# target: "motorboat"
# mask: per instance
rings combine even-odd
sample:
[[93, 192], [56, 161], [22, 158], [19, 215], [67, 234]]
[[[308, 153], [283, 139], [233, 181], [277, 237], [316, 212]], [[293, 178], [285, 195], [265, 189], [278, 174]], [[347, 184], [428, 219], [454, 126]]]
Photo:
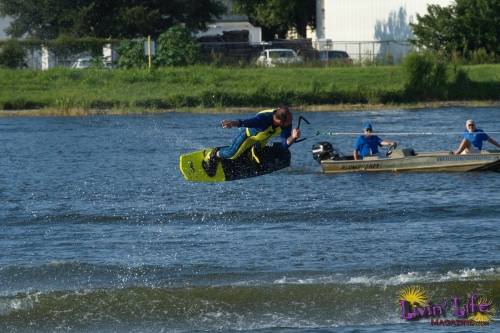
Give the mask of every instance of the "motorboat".
[[455, 155], [449, 151], [416, 152], [411, 148], [404, 148], [390, 149], [377, 155], [365, 157], [363, 160], [354, 160], [353, 156], [344, 155], [338, 151], [328, 142], [320, 142], [312, 146], [313, 158], [319, 162], [324, 173], [370, 172], [457, 172], [480, 171], [500, 171], [500, 150], [483, 150], [478, 153]]

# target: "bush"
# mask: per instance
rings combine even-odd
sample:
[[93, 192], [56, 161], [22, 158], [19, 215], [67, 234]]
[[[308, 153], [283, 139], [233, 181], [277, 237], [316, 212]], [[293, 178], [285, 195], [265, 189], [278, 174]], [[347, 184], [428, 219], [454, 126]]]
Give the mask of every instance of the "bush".
[[404, 60], [403, 66], [406, 76], [405, 88], [410, 97], [426, 98], [445, 97], [446, 93], [446, 86], [447, 82], [446, 67], [445, 63], [438, 59], [434, 54], [427, 52], [422, 53], [412, 52]]
[[147, 65], [147, 58], [144, 53], [143, 44], [144, 46], [144, 40], [142, 39], [140, 40], [131, 40], [122, 42], [119, 46], [117, 50], [119, 56], [118, 67], [123, 68], [145, 68]]
[[161, 66], [183, 66], [196, 64], [200, 58], [200, 50], [199, 45], [191, 35], [191, 32], [185, 28], [176, 26], [170, 28], [164, 33], [159, 36], [157, 46], [157, 55], [154, 63]]
[[469, 76], [463, 68], [459, 67], [454, 71], [454, 76], [450, 85], [449, 90], [449, 96], [452, 98], [460, 98], [464, 99], [470, 97], [470, 96], [474, 89], [472, 89], [472, 82], [469, 77]]
[[0, 51], [0, 67], [15, 68], [21, 68], [26, 66], [24, 59], [25, 55], [25, 50], [19, 42], [15, 40], [11, 40], [3, 44]]
[[494, 53], [488, 53], [483, 47], [479, 49], [469, 53], [470, 63], [473, 64], [480, 64], [495, 63], [496, 59], [496, 57]]
[[455, 74], [455, 76], [453, 82], [456, 85], [461, 87], [466, 88], [470, 85], [471, 81], [466, 71], [462, 68], [458, 68], [458, 69]]

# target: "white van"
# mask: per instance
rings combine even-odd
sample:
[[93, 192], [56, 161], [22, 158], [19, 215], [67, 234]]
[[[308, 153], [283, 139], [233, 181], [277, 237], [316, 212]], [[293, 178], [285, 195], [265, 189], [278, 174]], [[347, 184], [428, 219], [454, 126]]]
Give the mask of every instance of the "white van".
[[[71, 68], [78, 69], [84, 69], [94, 67], [96, 66], [96, 60], [89, 56], [85, 56], [87, 57], [82, 57], [77, 59], [72, 65]], [[102, 68], [110, 69], [113, 67], [112, 64], [107, 62], [103, 59], [102, 60]]]
[[257, 65], [269, 67], [274, 67], [280, 64], [298, 64], [303, 63], [302, 57], [298, 56], [294, 50], [290, 49], [267, 49], [262, 51], [256, 62]]

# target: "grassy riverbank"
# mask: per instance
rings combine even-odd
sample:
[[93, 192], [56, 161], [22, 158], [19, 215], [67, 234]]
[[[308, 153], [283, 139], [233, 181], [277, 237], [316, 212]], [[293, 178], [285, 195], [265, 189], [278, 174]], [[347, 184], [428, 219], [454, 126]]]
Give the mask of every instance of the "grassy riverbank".
[[270, 106], [285, 102], [295, 106], [302, 105], [309, 106], [327, 104], [355, 105], [376, 104], [399, 104], [456, 100], [500, 100], [500, 65], [464, 66], [470, 80], [459, 83], [453, 81], [453, 72], [450, 68], [450, 82], [439, 91], [430, 92], [423, 97], [412, 96], [405, 87], [406, 78], [402, 67], [396, 66], [385, 67], [295, 68], [217, 68], [206, 66], [179, 68], [165, 68], [149, 72], [144, 70], [85, 70], [55, 69], [47, 71], [17, 70], [0, 70], [0, 110], [50, 109], [55, 114], [85, 113], [89, 110], [114, 110], [119, 113], [164, 109], [253, 107]]

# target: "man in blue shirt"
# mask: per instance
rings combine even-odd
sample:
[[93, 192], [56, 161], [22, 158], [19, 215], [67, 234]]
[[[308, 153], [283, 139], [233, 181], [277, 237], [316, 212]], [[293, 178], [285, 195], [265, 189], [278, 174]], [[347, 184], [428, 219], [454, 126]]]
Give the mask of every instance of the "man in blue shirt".
[[358, 137], [355, 144], [354, 149], [353, 155], [355, 160], [360, 160], [367, 156], [374, 155], [378, 154], [378, 146], [389, 146], [391, 145], [396, 146], [396, 142], [394, 142], [387, 140], [383, 140], [379, 137], [373, 134], [373, 129], [371, 123], [366, 123], [363, 128], [364, 130], [364, 135]]
[[210, 151], [206, 156], [202, 164], [209, 177], [215, 176], [217, 164], [220, 159], [236, 159], [243, 153], [251, 149], [255, 161], [259, 162], [258, 156], [255, 153], [255, 147], [264, 147], [270, 138], [279, 135], [281, 139], [281, 143], [284, 149], [288, 149], [300, 136], [301, 134], [299, 129], [292, 129], [292, 115], [287, 106], [282, 105], [275, 109], [265, 110], [260, 112], [253, 118], [242, 120], [223, 120], [220, 125], [224, 128], [228, 128], [237, 127], [242, 128], [240, 132], [235, 138], [230, 146], [224, 147]]
[[488, 136], [483, 130], [476, 128], [475, 123], [472, 119], [466, 120], [466, 130], [463, 135], [463, 138], [458, 149], [453, 154], [465, 154], [478, 153], [482, 150], [483, 142], [487, 141], [500, 148], [500, 145], [496, 141]]

